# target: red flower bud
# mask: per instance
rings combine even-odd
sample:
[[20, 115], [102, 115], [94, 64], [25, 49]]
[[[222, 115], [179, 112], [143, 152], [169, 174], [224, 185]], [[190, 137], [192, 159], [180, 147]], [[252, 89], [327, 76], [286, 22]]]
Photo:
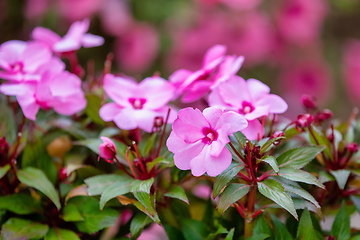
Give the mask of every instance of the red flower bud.
[[315, 121], [318, 123], [320, 123], [329, 119], [332, 118], [333, 114], [331, 110], [327, 109], [325, 109], [323, 110], [318, 112], [315, 116]]
[[112, 164], [116, 155], [116, 150], [115, 145], [112, 140], [106, 137], [101, 137], [104, 143], [103, 143], [99, 145], [99, 155], [100, 153], [99, 159], [100, 157], [102, 158], [106, 161]]
[[301, 100], [304, 107], [308, 109], [312, 109], [316, 107], [314, 106], [316, 106], [314, 97], [311, 96], [306, 94], [303, 94]]
[[355, 143], [351, 143], [350, 145], [349, 143], [348, 150], [350, 153], [356, 153], [358, 150], [358, 145]]
[[296, 129], [300, 130], [299, 129], [299, 127], [302, 131], [303, 128], [308, 126], [314, 121], [314, 117], [312, 115], [308, 114], [302, 114], [304, 115], [299, 115], [297, 120], [296, 123]]

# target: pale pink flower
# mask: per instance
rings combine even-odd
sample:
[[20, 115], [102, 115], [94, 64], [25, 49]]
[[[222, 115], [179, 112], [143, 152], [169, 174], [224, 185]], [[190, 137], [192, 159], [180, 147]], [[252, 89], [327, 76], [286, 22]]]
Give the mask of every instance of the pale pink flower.
[[90, 17], [98, 12], [102, 5], [107, 0], [56, 0], [56, 6], [61, 15], [69, 21], [75, 21]]
[[112, 164], [116, 155], [116, 149], [115, 145], [113, 141], [107, 137], [102, 136], [101, 138], [103, 142], [103, 143], [99, 145], [99, 153], [98, 162], [101, 156], [104, 160]]
[[343, 55], [343, 66], [342, 66], [344, 78], [346, 86], [346, 88], [350, 96], [350, 99], [355, 103], [359, 103], [360, 101], [360, 41], [358, 40], [353, 40], [346, 43]]
[[41, 27], [37, 27], [33, 30], [32, 34], [32, 38], [36, 41], [43, 43], [50, 48], [53, 52], [58, 53], [68, 52], [77, 50], [83, 47], [88, 48], [100, 46], [104, 44], [104, 39], [100, 36], [95, 35], [87, 33], [90, 23], [90, 19], [83, 19], [85, 20], [75, 22], [71, 25], [68, 31], [65, 36], [61, 38], [59, 35], [49, 29]]
[[133, 19], [128, 5], [125, 1], [111, 0], [106, 0], [102, 8], [100, 13], [102, 29], [112, 36], [118, 37], [123, 35], [127, 33], [131, 28], [134, 20]]
[[27, 81], [31, 80], [38, 81], [41, 77], [41, 67], [49, 62], [52, 58], [52, 53], [45, 47], [41, 44], [34, 42], [27, 42], [15, 40], [11, 40], [4, 43], [0, 45], [0, 77], [7, 80], [18, 81]]
[[202, 176], [206, 171], [209, 176], [217, 176], [227, 168], [231, 164], [232, 156], [230, 152], [225, 146], [229, 141], [228, 135], [241, 130], [248, 126], [245, 118], [239, 114], [232, 112], [224, 112], [220, 107], [211, 107], [204, 109], [203, 113], [198, 109], [186, 108], [179, 111], [177, 119], [173, 122], [172, 131], [167, 141], [168, 150], [174, 153], [174, 162], [177, 167], [182, 170], [190, 170], [194, 176]]
[[287, 110], [287, 103], [280, 97], [270, 93], [270, 88], [266, 85], [255, 79], [249, 79], [246, 81], [242, 78], [238, 76], [234, 76], [221, 84], [210, 93], [208, 100], [210, 106], [218, 106], [222, 107], [228, 111], [234, 111], [245, 117], [249, 122], [248, 127], [242, 131], [246, 137], [252, 140], [256, 139], [261, 132], [261, 125], [257, 119], [260, 117], [269, 115], [270, 113], [274, 113], [278, 114], [283, 113]]
[[140, 23], [134, 23], [127, 29], [129, 30], [117, 39], [115, 49], [116, 59], [118, 60], [120, 68], [127, 72], [140, 72], [145, 70], [152, 64], [156, 57], [158, 52], [159, 46], [159, 39], [158, 35], [156, 31], [151, 25]]
[[326, 0], [287, 0], [283, 1], [283, 5], [281, 5], [276, 17], [277, 23], [281, 36], [285, 39], [292, 42], [302, 45], [312, 44], [319, 38], [321, 30], [322, 24], [326, 15], [327, 11], [328, 5]]
[[198, 3], [204, 4], [211, 7], [215, 6], [220, 3], [225, 4], [227, 7], [238, 10], [249, 10], [253, 9], [258, 6], [261, 2], [261, 0], [197, 0]]
[[169, 240], [169, 239], [163, 226], [161, 226], [155, 223], [153, 223], [149, 228], [145, 229], [137, 239], [140, 240]]
[[[101, 107], [100, 112], [101, 118], [105, 121], [114, 121], [118, 127], [125, 130], [129, 130], [139, 128], [147, 132], [151, 132], [154, 125], [154, 121], [156, 117], [163, 117], [165, 120], [169, 108], [167, 105], [173, 96], [174, 90], [173, 86], [165, 80], [160, 77], [148, 77], [138, 84], [132, 79], [121, 77], [116, 77], [110, 73], [104, 76], [104, 89], [107, 94], [114, 102], [108, 103]], [[176, 112], [172, 108], [169, 118], [169, 124], [176, 118]]]
[[182, 101], [185, 102], [191, 102], [199, 99], [209, 92], [213, 88], [217, 86], [221, 82], [227, 80], [230, 76], [235, 75], [240, 68], [244, 60], [244, 57], [229, 56], [225, 56], [226, 47], [222, 45], [215, 45], [206, 52], [201, 69], [197, 71], [193, 72], [185, 69], [181, 69], [174, 72], [169, 78], [176, 88], [176, 96], [183, 94]]
[[36, 120], [36, 115], [40, 108], [47, 110], [53, 108], [55, 112], [65, 115], [72, 115], [84, 109], [86, 105], [86, 100], [83, 92], [81, 88], [81, 80], [75, 75], [68, 72], [62, 72], [56, 73], [49, 71], [44, 73], [39, 81], [30, 81], [18, 83], [5, 83], [0, 86], [0, 92], [6, 95], [13, 95], [17, 97], [17, 100], [23, 111], [25, 117], [31, 120]]

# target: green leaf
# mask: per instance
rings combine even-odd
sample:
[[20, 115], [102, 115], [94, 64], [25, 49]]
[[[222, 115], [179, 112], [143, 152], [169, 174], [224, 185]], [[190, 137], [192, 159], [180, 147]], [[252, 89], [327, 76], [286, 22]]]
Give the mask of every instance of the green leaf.
[[[310, 141], [314, 144], [318, 144], [320, 145], [325, 146], [324, 151], [325, 155], [331, 160], [333, 160], [333, 155], [332, 155], [330, 150], [331, 144], [327, 137], [317, 128], [313, 126], [311, 128], [312, 132], [316, 138], [317, 141], [315, 141], [311, 133], [309, 131], [309, 135]], [[336, 133], [335, 136], [336, 138]], [[337, 147], [337, 144], [336, 145]]]
[[309, 173], [301, 170], [290, 167], [284, 167], [279, 170], [278, 175], [286, 179], [298, 182], [302, 182], [315, 185], [321, 188], [325, 189], [325, 187], [316, 177]]
[[219, 200], [217, 207], [219, 213], [224, 214], [224, 213], [232, 204], [236, 202], [244, 196], [249, 192], [250, 186], [248, 185], [237, 183], [233, 183], [226, 187]]
[[109, 127], [105, 128], [100, 132], [99, 137], [104, 136], [110, 138], [115, 135], [117, 135], [121, 133], [121, 130], [119, 128], [113, 127]]
[[6, 175], [7, 173], [11, 168], [12, 167], [8, 164], [5, 165], [1, 167], [0, 168], [0, 179]]
[[266, 234], [258, 234], [254, 235], [247, 239], [248, 240], [264, 240], [270, 237], [270, 235]]
[[[160, 224], [160, 220], [157, 213], [151, 208], [154, 206], [151, 206], [150, 212], [140, 201], [136, 201], [134, 204], [138, 209], [147, 215], [155, 222], [159, 224]], [[154, 196], [152, 196], [148, 198], [150, 198], [150, 202], [154, 205]], [[148, 193], [139, 192], [137, 193], [142, 193], [146, 195]], [[154, 208], [155, 210], [155, 205]]]
[[150, 171], [158, 164], [159, 164], [158, 169], [162, 169], [169, 168], [174, 166], [174, 161], [169, 159], [165, 159], [165, 158], [161, 156], [157, 158], [150, 162], [149, 162], [146, 164], [149, 171]]
[[131, 222], [130, 227], [130, 231], [132, 239], [136, 239], [139, 237], [145, 226], [151, 223], [152, 223], [152, 219], [148, 216], [142, 213], [137, 213], [136, 215]]
[[183, 188], [179, 186], [174, 186], [176, 187], [172, 187], [169, 191], [164, 194], [164, 196], [172, 198], [176, 198], [183, 201], [188, 204], [189, 204], [189, 201]]
[[154, 147], [155, 140], [157, 136], [157, 134], [152, 134], [151, 136], [146, 139], [142, 139], [142, 141], [140, 141], [139, 146], [140, 154], [143, 156], [149, 156], [150, 152], [153, 150], [157, 149], [157, 147]]
[[285, 137], [275, 137], [277, 138], [272, 138], [268, 140], [262, 145], [260, 150], [260, 154], [263, 154], [269, 150], [270, 150], [273, 144], [274, 143], [280, 141], [281, 139], [285, 139]]
[[58, 229], [51, 228], [46, 235], [44, 239], [45, 240], [80, 240], [80, 239], [77, 235], [77, 234], [72, 231], [66, 229], [62, 229], [56, 228]]
[[286, 210], [291, 214], [297, 219], [298, 219], [298, 217], [295, 209], [294, 204], [289, 194], [285, 193], [283, 186], [277, 181], [272, 179], [267, 179], [263, 181], [258, 183], [258, 188], [260, 193], [266, 197], [270, 199]]
[[296, 148], [285, 152], [278, 157], [277, 160], [279, 167], [283, 167], [287, 166], [299, 169], [305, 166], [311, 161], [320, 153], [322, 152], [325, 147], [323, 146], [305, 146], [307, 147]]
[[152, 203], [149, 193], [143, 192], [135, 192], [133, 193], [135, 197], [145, 208], [152, 217], [154, 217], [156, 213], [155, 212], [155, 208]]
[[276, 157], [270, 156], [265, 156], [261, 158], [260, 161], [268, 163], [276, 173], [280, 171], [279, 170], [276, 159], [274, 158]]
[[191, 219], [182, 219], [180, 220], [181, 230], [186, 240], [204, 240], [210, 233], [210, 232], [208, 228], [204, 223]]
[[106, 203], [110, 200], [120, 195], [122, 195], [128, 193], [129, 193], [130, 189], [131, 181], [132, 183], [133, 179], [129, 179], [122, 181], [118, 181], [105, 188], [105, 189], [101, 195], [100, 202], [100, 210], [102, 210]]
[[335, 236], [335, 240], [336, 239], [346, 240], [350, 238], [351, 232], [350, 223], [350, 219], [349, 215], [346, 210], [345, 205], [344, 201], [333, 223], [331, 230], [331, 235]]
[[254, 225], [253, 233], [257, 235], [260, 234], [265, 234], [270, 236], [274, 235], [273, 234], [268, 222], [266, 220], [263, 214], [259, 215], [261, 216], [258, 216], [255, 222], [255, 227]]
[[349, 176], [351, 172], [350, 170], [342, 169], [340, 170], [330, 170], [331, 173], [335, 178], [337, 182], [340, 189], [344, 189], [345, 186], [347, 182]]
[[233, 162], [228, 168], [219, 175], [216, 177], [213, 189], [213, 198], [217, 197], [219, 195], [221, 191], [227, 184], [229, 182], [236, 176], [238, 172], [244, 168], [245, 167], [239, 164], [240, 163]]
[[17, 176], [20, 182], [30, 187], [32, 187], [38, 190], [51, 199], [58, 209], [62, 208], [61, 207], [61, 206], [58, 193], [55, 189], [54, 187], [44, 173], [40, 170], [35, 168], [29, 167], [28, 168], [22, 169], [17, 171]]
[[163, 225], [169, 239], [174, 240], [185, 240], [182, 234], [179, 230], [172, 226], [165, 224]]
[[235, 230], [233, 227], [229, 232], [224, 240], [233, 240], [233, 238]]
[[48, 231], [49, 228], [48, 225], [42, 224], [35, 222], [27, 220], [16, 218], [10, 218], [9, 220], [2, 225], [1, 238], [1, 240], [10, 240], [31, 239], [42, 239]]
[[16, 139], [17, 135], [17, 131], [16, 122], [14, 117], [14, 113], [11, 109], [4, 95], [0, 95], [0, 123], [1, 121], [0, 130], [0, 135], [5, 137], [5, 138], [9, 144], [10, 145], [12, 145]]
[[63, 209], [63, 217], [61, 217], [65, 220], [63, 221], [70, 222], [82, 221], [84, 220], [76, 205], [72, 204], [67, 204]]
[[241, 147], [243, 148], [246, 144], [247, 139], [243, 133], [239, 131], [235, 133], [233, 133], [233, 134]]
[[95, 123], [99, 125], [104, 125], [104, 121], [102, 119], [99, 115], [99, 111], [101, 107], [101, 103], [102, 101], [100, 97], [96, 95], [90, 94], [86, 94], [87, 106], [86, 104], [85, 112], [90, 119]]
[[145, 192], [149, 194], [150, 194], [150, 189], [154, 181], [154, 178], [150, 178], [150, 179], [144, 181], [140, 180], [135, 180], [131, 183], [130, 188], [130, 192]]
[[322, 214], [322, 213], [319, 208], [318, 209], [315, 205], [308, 201], [307, 200], [294, 198], [293, 200], [295, 208], [298, 209], [307, 209], [312, 212], [316, 214], [321, 218], [323, 217]]
[[360, 213], [360, 196], [357, 196], [353, 195], [349, 197], [351, 198], [351, 199], [354, 204], [354, 205], [359, 213]]
[[297, 234], [297, 238], [295, 239], [301, 240], [314, 240], [315, 238], [315, 231], [313, 227], [309, 211], [308, 209], [305, 209], [302, 214], [298, 227]]
[[318, 178], [321, 183], [325, 183], [327, 182], [334, 181], [336, 180], [334, 176], [333, 176], [329, 173], [325, 171], [320, 171], [319, 176], [319, 178]]
[[293, 238], [286, 227], [285, 226], [276, 216], [273, 215], [271, 216], [273, 221], [274, 227], [274, 239], [279, 240], [289, 240], [293, 239]]
[[349, 239], [350, 240], [360, 240], [360, 235], [356, 235], [358, 236], [354, 236]]
[[21, 215], [33, 213], [41, 213], [42, 209], [40, 203], [33, 198], [29, 195], [25, 194], [17, 193], [16, 194], [5, 196], [0, 197], [0, 209], [5, 209], [7, 210], [15, 213]]
[[114, 225], [119, 215], [118, 211], [110, 208], [105, 207], [102, 211], [99, 208], [99, 204], [97, 200], [91, 197], [83, 196], [77, 196], [69, 200], [68, 204], [73, 204], [77, 207], [79, 212], [84, 220], [75, 223], [80, 232], [92, 234], [100, 230]]
[[311, 202], [312, 203], [319, 209], [321, 208], [320, 206], [314, 197], [309, 193], [305, 190], [299, 186], [287, 185], [284, 184], [284, 188], [286, 192], [295, 194]]
[[90, 196], [101, 195], [107, 187], [118, 181], [127, 181], [130, 177], [124, 174], [123, 175], [113, 174], [103, 174], [105, 175], [100, 175], [88, 178], [84, 180], [88, 187], [88, 193]]

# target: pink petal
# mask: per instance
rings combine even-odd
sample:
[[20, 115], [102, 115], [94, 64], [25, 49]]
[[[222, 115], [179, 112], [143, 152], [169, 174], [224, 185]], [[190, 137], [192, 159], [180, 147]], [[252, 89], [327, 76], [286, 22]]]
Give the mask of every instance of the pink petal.
[[192, 102], [197, 100], [204, 96], [210, 91], [210, 87], [211, 87], [213, 83], [209, 81], [200, 81], [198, 80], [192, 84], [188, 90], [185, 90], [186, 92], [182, 98], [181, 101], [184, 103]]
[[269, 105], [269, 112], [272, 113], [279, 113], [277, 114], [283, 113], [287, 110], [288, 106], [286, 102], [280, 97], [278, 95], [270, 94], [269, 94], [258, 100], [255, 104], [258, 105]]
[[18, 83], [14, 84], [8, 83], [10, 84], [4, 84], [0, 85], [0, 92], [1, 92], [6, 95], [16, 95], [14, 96], [20, 95], [24, 95], [24, 94], [32, 92], [33, 94], [35, 91], [35, 84]]
[[190, 71], [185, 69], [179, 69], [169, 76], [169, 81], [173, 83], [173, 84], [177, 86], [178, 85], [185, 81], [193, 72]]
[[208, 97], [208, 100], [209, 106], [217, 106], [231, 110], [237, 111], [238, 109], [239, 108], [230, 109], [233, 107], [230, 105], [225, 103], [221, 97], [221, 95], [219, 93], [219, 88], [214, 88], [216, 89], [212, 90]]
[[24, 116], [29, 119], [35, 121], [36, 119], [36, 115], [40, 108], [40, 107], [36, 102], [35, 98], [31, 95], [22, 95], [17, 97], [17, 100], [22, 109]]
[[251, 102], [251, 98], [249, 90], [245, 80], [242, 78], [238, 76], [234, 76], [228, 80], [227, 81], [220, 84], [219, 83], [218, 90], [220, 95], [224, 102], [232, 106], [240, 108], [243, 106], [241, 105], [243, 101]]
[[81, 79], [76, 75], [66, 71], [58, 73], [51, 76], [51, 80], [48, 85], [51, 90], [52, 95], [55, 96], [68, 96], [73, 94], [77, 94], [81, 91]]
[[85, 108], [87, 103], [83, 91], [78, 93], [67, 97], [61, 101], [57, 101], [53, 103], [52, 102], [52, 106], [57, 113], [65, 115], [72, 115], [81, 111]]
[[198, 141], [194, 143], [188, 144], [190, 143], [185, 143], [183, 140], [178, 137], [174, 131], [172, 131], [166, 143], [167, 146], [169, 150], [175, 154], [174, 157], [174, 162], [177, 167], [182, 170], [189, 170], [190, 168], [190, 161], [200, 153], [204, 146], [204, 142], [203, 144], [202, 141]]
[[132, 116], [134, 119], [138, 127], [143, 130], [150, 133], [151, 132], [152, 132], [155, 117], [159, 116], [163, 116], [167, 114], [164, 111], [161, 115], [161, 113], [146, 109], [137, 109], [132, 111]]
[[52, 57], [52, 54], [50, 50], [43, 44], [42, 44], [34, 42], [28, 44], [26, 48], [21, 54], [18, 59], [22, 61], [24, 65], [23, 70], [26, 72], [30, 72], [30, 73], [34, 72], [42, 65], [50, 61]]
[[206, 172], [205, 159], [208, 157], [209, 153], [208, 155], [209, 149], [210, 151], [209, 145], [205, 144], [205, 145], [200, 153], [195, 157], [191, 160], [190, 165], [192, 175], [196, 176], [197, 177], [202, 175]]
[[134, 112], [135, 110], [131, 108], [124, 108], [120, 110], [113, 120], [117, 126], [121, 129], [127, 130], [131, 130], [136, 128], [138, 127], [138, 123], [136, 121], [134, 117]]
[[222, 109], [218, 107], [209, 107], [203, 110], [203, 114], [210, 126], [213, 130], [216, 130], [217, 123], [222, 115], [223, 113]]
[[206, 71], [211, 71], [218, 65], [223, 61], [224, 55], [226, 52], [226, 46], [222, 45], [215, 45], [209, 49], [206, 53], [204, 57], [202, 69], [203, 69]]
[[114, 75], [110, 74], [106, 74], [104, 78], [104, 82], [103, 86], [106, 93], [110, 98], [118, 104], [125, 107], [132, 107], [131, 103], [129, 102], [129, 98], [133, 97], [138, 87], [136, 82], [126, 78], [120, 77], [115, 77]]
[[103, 45], [105, 40], [104, 39], [103, 37], [87, 33], [87, 34], [84, 35], [81, 41], [82, 46], [86, 48], [96, 47], [99, 46]]
[[258, 137], [259, 135], [261, 138], [261, 133], [262, 127], [261, 123], [257, 120], [256, 119], [254, 120], [248, 121], [248, 126], [246, 128], [241, 130], [241, 131], [245, 136], [247, 139], [252, 140], [256, 140]]
[[270, 107], [269, 105], [266, 106], [253, 106], [256, 108], [251, 112], [249, 113], [244, 115], [244, 117], [248, 120], [253, 120], [258, 118], [262, 116], [267, 116], [270, 112], [269, 113]]
[[54, 44], [53, 49], [54, 52], [59, 52], [57, 53], [73, 51], [77, 50], [81, 48], [81, 44], [80, 41], [77, 41], [73, 39], [69, 38], [67, 39], [63, 39]]
[[203, 128], [209, 128], [210, 126], [203, 115], [199, 109], [187, 108], [180, 110], [178, 114], [178, 117], [174, 122], [172, 127], [175, 132], [179, 138], [183, 139], [186, 143], [191, 143], [195, 142], [204, 137], [204, 135], [202, 132]]
[[113, 121], [116, 116], [123, 108], [117, 104], [113, 102], [111, 102], [104, 105], [100, 108], [99, 113], [100, 117], [105, 121]]
[[51, 48], [57, 42], [61, 40], [61, 37], [57, 34], [49, 29], [42, 27], [36, 27], [32, 32], [32, 37], [34, 40], [42, 42], [46, 44]]
[[13, 64], [17, 62], [19, 57], [25, 49], [27, 45], [27, 43], [23, 41], [13, 40], [2, 43], [0, 46], [0, 67], [5, 68], [3, 69], [10, 70], [8, 68], [10, 64]]
[[171, 84], [164, 79], [159, 77], [148, 77], [141, 82], [138, 87], [138, 91], [137, 91], [135, 96], [144, 98], [148, 101], [144, 104], [144, 108], [153, 109], [157, 109], [162, 107], [166, 105], [173, 97], [175, 89]]
[[242, 56], [237, 57], [233, 56], [226, 56], [224, 61], [220, 64], [216, 75], [214, 78], [214, 83], [212, 87], [213, 88], [217, 87], [220, 83], [225, 81], [238, 72], [241, 67], [243, 63], [245, 58]]
[[229, 167], [232, 161], [232, 156], [230, 152], [227, 148], [223, 148], [222, 152], [217, 156], [212, 156], [214, 155], [208, 154], [206, 155], [204, 164], [205, 164], [206, 171], [209, 176], [214, 177], [222, 173], [225, 169]]
[[263, 83], [258, 80], [254, 79], [248, 79], [247, 82], [248, 87], [251, 95], [251, 97], [254, 102], [264, 96], [270, 93], [270, 89], [267, 85]]

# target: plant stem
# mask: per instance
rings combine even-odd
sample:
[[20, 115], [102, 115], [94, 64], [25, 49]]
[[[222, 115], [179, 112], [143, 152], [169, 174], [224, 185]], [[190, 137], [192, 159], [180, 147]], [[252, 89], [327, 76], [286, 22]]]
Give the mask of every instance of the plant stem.
[[241, 159], [244, 164], [245, 165], [246, 165], [245, 162], [246, 162], [243, 156], [241, 156], [241, 155], [236, 149], [230, 141], [229, 143], [230, 147], [231, 147], [237, 156]]
[[160, 140], [159, 146], [157, 150], [157, 152], [155, 158], [159, 157], [163, 141], [166, 130], [167, 124], [169, 117], [171, 109], [172, 108], [169, 108], [167, 114], [165, 122], [163, 128], [162, 134]]
[[244, 238], [247, 239], [253, 235], [254, 222], [252, 217], [254, 213], [255, 207], [256, 194], [257, 190], [257, 186], [256, 184], [252, 184], [250, 188], [248, 200], [247, 205], [247, 211], [245, 221], [245, 229]]

